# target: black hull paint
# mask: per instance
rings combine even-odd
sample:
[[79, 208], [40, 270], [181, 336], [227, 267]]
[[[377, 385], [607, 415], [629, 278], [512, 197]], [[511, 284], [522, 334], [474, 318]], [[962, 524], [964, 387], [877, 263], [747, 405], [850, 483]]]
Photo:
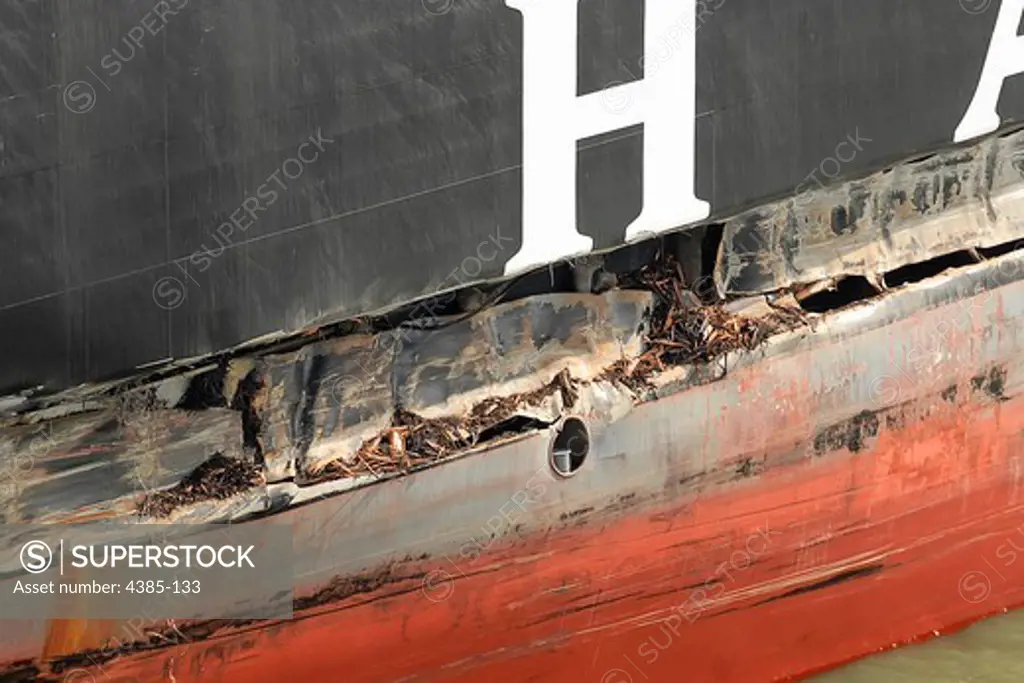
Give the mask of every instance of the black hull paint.
[[[4, 0], [0, 5], [0, 304], [0, 394], [38, 385], [53, 390], [122, 373], [140, 365], [209, 354], [257, 337], [389, 307], [472, 281], [500, 278], [522, 239], [523, 17], [499, 0], [284, 1], [214, 0], [153, 3], [122, 0]], [[797, 191], [850, 135], [866, 140], [835, 177], [848, 178], [950, 145], [975, 91], [1000, 4], [949, 0], [714, 0], [697, 24], [696, 196], [710, 202], [712, 219]], [[601, 250], [623, 243], [625, 227], [641, 209], [643, 125], [580, 142], [578, 226]], [[639, 77], [643, 42], [643, 4], [634, 0], [581, 0], [579, 94]], [[279, 173], [278, 199], [249, 226], [220, 239], [215, 231], [261, 187], [317, 132], [323, 135], [316, 161]], [[1024, 118], [1024, 79], [1008, 79], [998, 106], [1005, 126]], [[498, 233], [503, 247], [490, 261], [459, 265]]]

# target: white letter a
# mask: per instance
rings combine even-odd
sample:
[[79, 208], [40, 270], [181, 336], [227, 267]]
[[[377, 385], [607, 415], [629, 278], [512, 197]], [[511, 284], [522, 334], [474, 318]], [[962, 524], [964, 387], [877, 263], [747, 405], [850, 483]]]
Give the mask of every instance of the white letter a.
[[997, 130], [1001, 121], [996, 108], [1005, 80], [1009, 77], [1024, 72], [1024, 37], [1018, 36], [1017, 29], [1024, 11], [1024, 0], [1002, 0], [989, 48], [975, 95], [963, 119], [955, 131], [954, 142], [962, 142]]

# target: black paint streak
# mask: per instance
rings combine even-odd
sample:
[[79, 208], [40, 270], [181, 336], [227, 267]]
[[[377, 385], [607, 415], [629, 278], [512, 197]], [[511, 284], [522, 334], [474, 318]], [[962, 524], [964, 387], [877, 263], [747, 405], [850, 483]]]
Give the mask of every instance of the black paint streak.
[[752, 458], [746, 458], [737, 465], [735, 472], [737, 478], [743, 479], [753, 477], [761, 473], [764, 469], [764, 462], [759, 462]]
[[40, 680], [40, 669], [29, 660], [24, 660], [11, 663], [6, 670], [0, 673], [0, 683], [28, 683]]
[[844, 235], [853, 232], [849, 219], [847, 208], [844, 206], [834, 206], [831, 213], [830, 227], [833, 233], [838, 236]]
[[1006, 368], [1002, 366], [997, 366], [990, 369], [989, 372], [973, 377], [971, 381], [972, 387], [975, 392], [982, 391], [998, 401], [1004, 401], [1008, 400], [1004, 393], [1006, 384], [1007, 374]]
[[305, 455], [313, 441], [315, 429], [314, 411], [326, 365], [326, 358], [321, 355], [315, 355], [300, 366], [296, 366], [296, 372], [302, 372], [304, 376], [301, 385], [303, 390], [293, 416], [293, 439], [298, 451], [300, 459]]
[[852, 580], [862, 578], [876, 574], [884, 569], [884, 565], [879, 564], [843, 572], [824, 580], [811, 584], [793, 589], [782, 594], [757, 603], [753, 606], [758, 606], [802, 594], [824, 589]]
[[560, 521], [567, 521], [579, 518], [588, 514], [594, 511], [595, 507], [585, 507], [566, 513], [562, 513], [559, 518]]
[[815, 437], [814, 444], [815, 453], [819, 455], [844, 448], [853, 453], [863, 450], [866, 439], [876, 437], [879, 431], [879, 421], [877, 415], [870, 411], [863, 411], [852, 418], [829, 427], [822, 431]]
[[597, 608], [632, 598], [644, 596], [644, 592], [640, 591], [602, 600], [597, 600], [588, 604], [557, 611], [557, 612], [546, 614], [539, 619], [526, 625], [527, 627], [541, 624], [556, 619], [560, 619], [570, 615], [597, 609]]

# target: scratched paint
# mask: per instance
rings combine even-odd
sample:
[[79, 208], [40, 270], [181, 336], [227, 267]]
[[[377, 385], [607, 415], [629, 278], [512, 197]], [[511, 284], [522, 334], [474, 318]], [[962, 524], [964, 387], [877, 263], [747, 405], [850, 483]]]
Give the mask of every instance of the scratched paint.
[[[334, 585], [324, 601], [308, 600], [291, 623], [210, 626], [186, 645], [150, 648], [94, 664], [80, 651], [99, 647], [120, 625], [91, 623], [39, 632], [0, 625], [7, 660], [26, 660], [49, 677], [82, 666], [113, 681], [154, 680], [198, 681], [329, 680], [340, 670], [351, 681], [595, 680], [623, 671], [636, 680], [671, 680], [683, 666], [695, 680], [744, 681], [796, 676], [948, 629], [1024, 601], [1024, 562], [1012, 565], [981, 601], [961, 594], [961, 578], [998, 551], [997, 542], [1019, 525], [1024, 399], [1020, 397], [1022, 336], [1014, 333], [1024, 318], [1024, 285], [1004, 265], [1019, 258], [1012, 253], [830, 316], [821, 325], [784, 334], [756, 354], [735, 354], [722, 374], [695, 372], [690, 383], [609, 423], [593, 423], [590, 457], [576, 477], [556, 479], [546, 467], [550, 430], [397, 479], [282, 512], [274, 519], [294, 525], [300, 596]], [[777, 414], [763, 443], [753, 446], [734, 436], [763, 407], [743, 396], [766, 396], [788, 407]], [[849, 374], [840, 381], [820, 376], [820, 366]]]
[[[500, 545], [463, 567], [444, 557], [421, 564], [424, 571], [446, 571], [452, 584], [410, 582], [309, 611], [293, 622], [223, 633], [205, 641], [108, 662], [102, 671], [111, 681], [156, 680], [170, 670], [179, 681], [333, 680], [331, 672], [346, 671], [345, 681], [609, 680], [608, 671], [626, 680], [672, 681], [681, 669], [695, 681], [752, 681], [804, 674], [962, 624], [1024, 601], [1024, 562], [1010, 567], [982, 602], [962, 597], [960, 579], [997, 550], [991, 537], [1008, 536], [1020, 522], [1019, 485], [1010, 464], [1023, 444], [1024, 404], [1015, 398], [995, 408], [985, 405], [947, 406], [925, 418], [881, 433], [871, 449], [779, 468], [760, 478], [721, 488], [681, 509], [661, 508]], [[929, 478], [929, 462], [943, 461], [946, 476]], [[974, 445], [952, 452], [950, 442]]]
[[1021, 239], [1019, 184], [1023, 176], [1019, 159], [1024, 141], [1024, 131], [983, 140], [970, 147], [940, 153], [922, 160], [901, 164], [863, 179], [829, 188], [807, 192], [748, 211], [725, 222], [722, 247], [718, 256], [716, 278], [723, 292], [734, 294], [763, 293], [846, 275], [877, 276], [904, 266], [972, 247], [987, 248]]

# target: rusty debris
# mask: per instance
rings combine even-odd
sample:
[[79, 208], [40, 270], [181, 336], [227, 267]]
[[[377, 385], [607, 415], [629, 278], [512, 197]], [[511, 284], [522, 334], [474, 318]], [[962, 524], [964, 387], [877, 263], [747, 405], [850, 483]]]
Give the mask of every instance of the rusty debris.
[[173, 488], [148, 493], [138, 504], [137, 511], [141, 516], [163, 518], [168, 516], [179, 507], [208, 500], [223, 500], [263, 483], [263, 476], [259, 467], [246, 461], [229, 458], [218, 452], [197, 467]]
[[[693, 283], [686, 283], [681, 266], [672, 254], [661, 254], [652, 264], [619, 279], [624, 288], [652, 291], [658, 298], [646, 332], [645, 351], [638, 357], [619, 360], [607, 368], [596, 380], [628, 387], [638, 402], [648, 399], [654, 376], [670, 367], [707, 362], [737, 349], [753, 350], [777, 332], [804, 323], [804, 314], [801, 310], [772, 306], [767, 314], [749, 317], [728, 311], [722, 304], [702, 301]], [[540, 389], [516, 395], [488, 398], [474, 405], [468, 415], [427, 419], [399, 406], [393, 413], [388, 427], [362, 443], [355, 454], [303, 468], [297, 483], [304, 485], [364, 476], [380, 477], [410, 471], [496, 439], [547, 426], [551, 418], [539, 418], [536, 410], [558, 394], [562, 410], [571, 409], [579, 401], [582, 382], [565, 369]], [[164, 518], [181, 506], [208, 500], [222, 500], [262, 483], [260, 448], [251, 448], [255, 464], [217, 454], [199, 466], [173, 488], [148, 494], [138, 505], [139, 514]], [[248, 437], [253, 428], [244, 424], [247, 442], [259, 441]], [[240, 405], [232, 405], [246, 416], [252, 411]]]
[[319, 482], [345, 477], [367, 475], [380, 476], [408, 470], [418, 465], [435, 461], [480, 444], [487, 434], [501, 431], [499, 427], [527, 408], [537, 405], [559, 392], [564, 406], [572, 407], [579, 398], [578, 382], [573, 379], [567, 370], [563, 370], [547, 385], [538, 390], [513, 396], [489, 398], [475, 405], [468, 416], [425, 419], [407, 410], [399, 409], [394, 412], [391, 426], [373, 438], [364, 442], [352, 462], [332, 461], [321, 470], [310, 474]]
[[[669, 367], [709, 361], [729, 352], [741, 349], [754, 350], [776, 332], [795, 327], [806, 320], [802, 311], [775, 306], [767, 316], [751, 318], [729, 312], [720, 304], [706, 304], [688, 287], [679, 264], [672, 255], [662, 255], [659, 259], [623, 280], [627, 286], [652, 291], [658, 296], [658, 303], [653, 313], [645, 352], [638, 358], [616, 361], [598, 379], [620, 384], [630, 389], [640, 399], [651, 387], [651, 377]], [[347, 461], [335, 460], [308, 475], [316, 482], [367, 475], [380, 476], [409, 470], [418, 465], [433, 462], [481, 443], [481, 437], [523, 412], [524, 408], [536, 406], [559, 391], [564, 406], [570, 408], [578, 401], [580, 383], [566, 369], [544, 388], [524, 394], [489, 398], [475, 405], [468, 416], [425, 419], [403, 409], [396, 410], [389, 427], [362, 445], [354, 459]]]
[[651, 379], [658, 369], [657, 364], [651, 362], [646, 353], [638, 359], [622, 359], [612, 364], [599, 376], [597, 380], [621, 384], [638, 396], [642, 396], [655, 387]]
[[479, 425], [487, 423], [489, 426], [513, 416], [521, 406], [536, 406], [555, 393], [560, 393], [563, 405], [567, 407], [574, 406], [579, 397], [578, 381], [574, 380], [568, 370], [563, 370], [549, 384], [535, 391], [508, 397], [496, 397], [487, 399], [474, 406], [468, 419]]
[[652, 315], [647, 349], [638, 359], [621, 359], [606, 370], [601, 379], [622, 384], [638, 395], [651, 388], [651, 378], [669, 367], [708, 362], [730, 352], [743, 349], [753, 351], [771, 336], [786, 329], [791, 329], [807, 322], [803, 310], [775, 306], [769, 315], [753, 318], [731, 313], [720, 303], [709, 304], [702, 301], [696, 289], [696, 283], [686, 283], [680, 264], [672, 255], [663, 255], [650, 265], [630, 275], [627, 281], [631, 286], [651, 291], [659, 297]]
[[[657, 298], [646, 336], [646, 350], [638, 357], [619, 360], [604, 371], [597, 380], [626, 386], [638, 401], [646, 400], [654, 376], [672, 366], [707, 362], [737, 349], [753, 350], [777, 332], [803, 323], [803, 311], [773, 306], [769, 314], [749, 317], [727, 311], [721, 304], [702, 301], [693, 284], [685, 281], [680, 263], [670, 254], [663, 254], [651, 264], [621, 279], [623, 287], [654, 292]], [[536, 409], [558, 394], [562, 409], [571, 409], [579, 400], [582, 381], [574, 378], [566, 368], [541, 389], [516, 395], [488, 398], [476, 404], [467, 415], [427, 419], [401, 407], [395, 409], [388, 427], [362, 443], [354, 455], [306, 468], [299, 476], [302, 485], [363, 476], [379, 477], [405, 472], [502, 437], [546, 426], [550, 420], [538, 419]], [[143, 516], [166, 517], [179, 507], [207, 500], [223, 500], [263, 482], [259, 448], [251, 448], [255, 464], [217, 454], [202, 464], [172, 488], [145, 495], [137, 510]], [[252, 426], [243, 425], [249, 443]], [[239, 404], [244, 417], [252, 412]]]
[[803, 311], [778, 307], [769, 315], [757, 318], [750, 318], [728, 312], [721, 304], [705, 304], [687, 285], [678, 261], [671, 254], [663, 256], [633, 276], [640, 286], [657, 294], [660, 299], [652, 320], [648, 351], [642, 356], [635, 372], [646, 374], [672, 366], [710, 361], [727, 353], [738, 350], [754, 350], [775, 333], [795, 327], [805, 321]]

